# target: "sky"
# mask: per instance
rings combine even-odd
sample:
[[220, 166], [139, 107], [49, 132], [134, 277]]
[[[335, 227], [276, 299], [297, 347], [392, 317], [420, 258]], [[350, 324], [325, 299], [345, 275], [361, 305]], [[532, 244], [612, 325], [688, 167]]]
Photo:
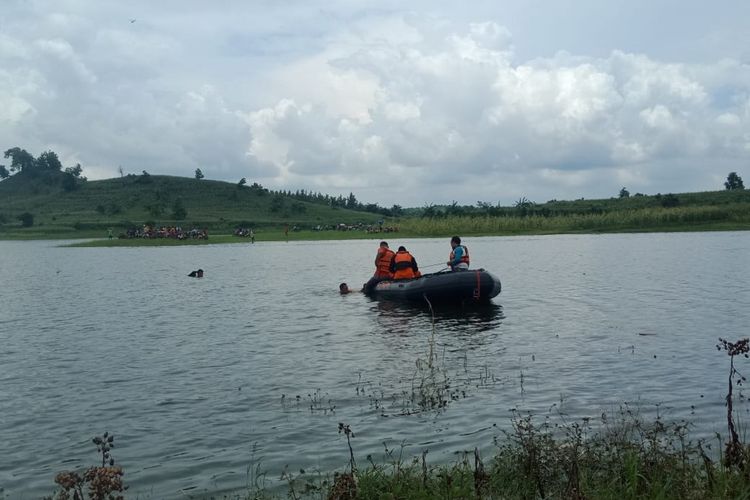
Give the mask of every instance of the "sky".
[[56, 151], [65, 167], [80, 163], [89, 180], [117, 177], [120, 171], [192, 177], [199, 167], [207, 179], [255, 182], [273, 190], [303, 190], [335, 195], [354, 193], [360, 202], [413, 207], [446, 203], [511, 205], [522, 197], [535, 202], [617, 196], [623, 186], [633, 195], [721, 190], [729, 171], [750, 177], [750, 3], [746, 0], [556, 0], [477, 0], [469, 2], [370, 0], [228, 0], [217, 2], [190, 0], [3, 0], [0, 12], [0, 148], [22, 147], [35, 156], [46, 150]]

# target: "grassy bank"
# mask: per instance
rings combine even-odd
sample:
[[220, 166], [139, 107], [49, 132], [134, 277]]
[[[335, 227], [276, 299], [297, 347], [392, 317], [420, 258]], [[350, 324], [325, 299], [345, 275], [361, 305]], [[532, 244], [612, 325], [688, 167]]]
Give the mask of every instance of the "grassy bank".
[[530, 417], [515, 416], [511, 430], [496, 440], [494, 456], [483, 459], [477, 449], [462, 453], [457, 461], [449, 465], [430, 465], [427, 452], [416, 457], [401, 459], [401, 450], [386, 450], [384, 459], [378, 463], [371, 457], [366, 467], [359, 469], [352, 462], [344, 473], [325, 478], [285, 476], [288, 491], [285, 495], [270, 494], [261, 482], [236, 498], [315, 498], [344, 499], [351, 498], [374, 499], [469, 499], [476, 498], [529, 499], [544, 498], [579, 499], [700, 499], [747, 498], [750, 493], [747, 467], [728, 466], [722, 459], [713, 459], [710, 443], [690, 442], [687, 425], [683, 423], [666, 423], [660, 419], [647, 423], [629, 408], [622, 407], [619, 419], [610, 417], [598, 423], [600, 430], [594, 431], [590, 420], [566, 425], [562, 417], [537, 423]]
[[[364, 464], [357, 461], [355, 429], [339, 423], [339, 433], [347, 435], [341, 461], [349, 461], [341, 472], [333, 473], [300, 470], [266, 471], [261, 462], [248, 465], [248, 487], [243, 491], [224, 495], [196, 494], [186, 498], [260, 499], [325, 499], [332, 500], [357, 499], [536, 499], [540, 498], [569, 499], [737, 499], [750, 497], [750, 450], [742, 444], [741, 459], [729, 460], [721, 437], [712, 442], [690, 439], [690, 424], [683, 422], [669, 422], [657, 417], [649, 421], [639, 415], [638, 409], [624, 404], [617, 413], [571, 423], [561, 413], [536, 418], [529, 415], [513, 414], [510, 429], [496, 437], [488, 456], [484, 457], [477, 449], [458, 453], [458, 458], [451, 464], [430, 463], [428, 450], [412, 457], [404, 448], [385, 448], [381, 457], [366, 456]], [[89, 468], [88, 478], [104, 477], [113, 488], [123, 488], [127, 475], [119, 466]], [[81, 491], [87, 491], [86, 475], [64, 472], [57, 476], [59, 486], [77, 484]]]
[[[712, 221], [687, 223], [655, 224], [640, 226], [624, 224], [609, 225], [594, 220], [586, 229], [580, 228], [581, 224], [571, 224], [566, 227], [557, 221], [536, 220], [532, 221], [514, 220], [477, 220], [469, 218], [456, 217], [449, 219], [436, 221], [421, 219], [404, 219], [400, 230], [396, 233], [369, 233], [362, 231], [308, 231], [290, 232], [288, 236], [282, 231], [258, 231], [254, 242], [273, 241], [320, 241], [362, 239], [381, 240], [412, 238], [448, 237], [454, 234], [465, 236], [497, 236], [602, 233], [726, 231], [750, 230], [750, 221]], [[140, 239], [101, 239], [84, 240], [69, 245], [76, 247], [127, 247], [240, 243], [250, 244], [250, 240], [229, 234], [210, 235], [209, 240]]]
[[[112, 238], [114, 239], [101, 238], [79, 241], [65, 246], [78, 247], [140, 247], [194, 245], [219, 244], [251, 244], [251, 240], [247, 237], [239, 237], [232, 234], [210, 235], [208, 239], [189, 239], [181, 240], [165, 238], [146, 239], [142, 238], [124, 239]], [[255, 236], [255, 242], [284, 241], [319, 241], [365, 239], [381, 239], [390, 235], [378, 233], [367, 233], [363, 231], [308, 231], [289, 232], [286, 236], [283, 231], [258, 231]]]

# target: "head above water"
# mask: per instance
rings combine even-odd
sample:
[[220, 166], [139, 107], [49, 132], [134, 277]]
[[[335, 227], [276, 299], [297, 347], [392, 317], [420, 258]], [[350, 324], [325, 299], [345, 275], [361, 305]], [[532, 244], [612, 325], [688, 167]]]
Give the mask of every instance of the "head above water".
[[349, 292], [349, 289], [347, 283], [343, 282], [339, 284], [339, 290], [341, 294], [345, 294]]

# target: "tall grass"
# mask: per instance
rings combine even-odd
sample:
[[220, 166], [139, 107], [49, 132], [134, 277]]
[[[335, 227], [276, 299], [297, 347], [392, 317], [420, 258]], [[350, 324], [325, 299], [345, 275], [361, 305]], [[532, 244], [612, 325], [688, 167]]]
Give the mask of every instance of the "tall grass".
[[287, 495], [280, 495], [262, 488], [255, 488], [236, 497], [259, 499], [287, 497], [336, 500], [353, 499], [510, 499], [527, 500], [544, 498], [561, 499], [662, 499], [666, 500], [750, 498], [750, 468], [729, 465], [715, 456], [721, 453], [721, 442], [712, 443], [690, 440], [690, 425], [686, 422], [668, 422], [658, 416], [652, 420], [642, 417], [637, 409], [624, 404], [615, 414], [604, 414], [595, 422], [589, 418], [570, 423], [560, 414], [543, 417], [513, 413], [511, 429], [496, 437], [491, 457], [483, 459], [478, 449], [461, 452], [458, 459], [451, 464], [429, 464], [427, 451], [410, 458], [402, 449], [386, 449], [381, 460], [368, 455], [366, 467], [354, 467], [354, 439], [347, 438], [349, 469], [333, 476], [305, 473], [296, 476], [281, 474], [287, 482]]
[[400, 231], [418, 236], [446, 235], [451, 233], [470, 234], [533, 234], [579, 232], [649, 230], [659, 230], [679, 228], [685, 229], [722, 224], [750, 228], [750, 204], [743, 203], [718, 206], [691, 206], [667, 208], [657, 207], [598, 213], [551, 216], [531, 215], [523, 217], [507, 216], [450, 216], [438, 218], [417, 218], [403, 219], [399, 225]]

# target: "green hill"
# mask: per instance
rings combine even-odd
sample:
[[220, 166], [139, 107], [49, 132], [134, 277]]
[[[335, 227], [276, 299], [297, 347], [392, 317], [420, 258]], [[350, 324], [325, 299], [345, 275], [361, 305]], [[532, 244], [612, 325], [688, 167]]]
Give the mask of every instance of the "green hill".
[[[97, 181], [86, 181], [77, 170], [45, 166], [44, 155], [36, 163], [0, 182], [0, 238], [73, 238], [104, 237], [110, 227], [115, 235], [144, 226], [179, 226], [184, 230], [207, 229], [211, 235], [230, 234], [238, 227], [251, 228], [267, 237], [278, 237], [285, 227], [302, 230], [298, 237], [315, 238], [364, 237], [363, 231], [345, 233], [309, 231], [316, 228], [332, 228], [342, 224], [364, 227], [375, 224], [386, 216], [380, 207], [359, 204], [352, 193], [349, 200], [320, 195], [274, 193], [255, 183], [251, 186], [191, 178], [144, 174]], [[386, 230], [392, 225], [404, 235], [414, 236], [533, 234], [589, 232], [723, 230], [750, 229], [750, 190], [735, 189], [710, 192], [623, 196], [618, 198], [563, 201], [552, 200], [538, 205], [522, 197], [512, 207], [479, 203], [475, 206], [441, 205], [402, 209], [396, 205], [386, 212], [401, 214], [399, 218], [387, 217]], [[357, 206], [359, 210], [347, 210], [344, 206]]]
[[257, 229], [288, 226], [308, 229], [319, 225], [354, 224], [373, 224], [383, 216], [297, 200], [291, 197], [270, 192], [258, 185], [246, 186], [224, 182], [158, 175], [130, 175], [119, 178], [94, 181], [79, 181], [73, 189], [63, 184], [64, 172], [47, 172], [42, 176], [23, 171], [0, 182], [0, 236], [12, 237], [100, 235], [110, 227], [119, 232], [148, 223], [159, 226], [180, 226], [184, 228], [207, 228], [210, 232], [229, 233], [236, 227], [251, 227]]

